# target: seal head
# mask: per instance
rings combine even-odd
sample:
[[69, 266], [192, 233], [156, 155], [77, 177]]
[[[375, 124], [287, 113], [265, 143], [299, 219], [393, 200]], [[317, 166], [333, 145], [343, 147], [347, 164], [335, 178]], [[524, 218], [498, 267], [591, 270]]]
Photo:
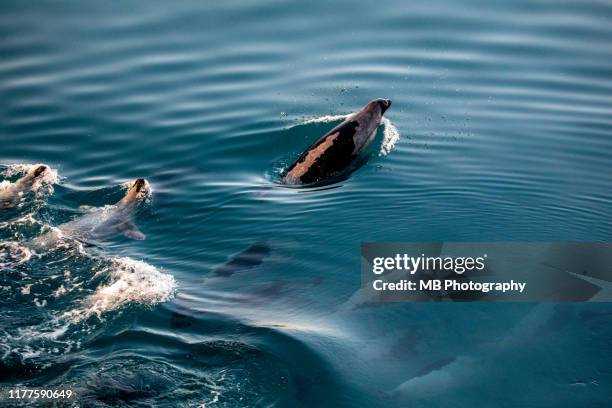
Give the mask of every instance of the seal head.
[[43, 165], [40, 165], [35, 168], [33, 172], [33, 178], [36, 178], [40, 176], [47, 170], [47, 166]]
[[43, 165], [39, 165], [27, 171], [27, 174], [20, 179], [15, 182], [16, 186], [22, 190], [26, 189], [31, 188], [35, 181], [45, 174], [47, 170], [47, 166]]
[[147, 181], [143, 178], [139, 178], [134, 181], [130, 187], [128, 191], [124, 197], [117, 205], [121, 207], [128, 205], [133, 205], [145, 199], [147, 195], [149, 190]]
[[25, 175], [11, 184], [2, 186], [0, 189], [0, 210], [3, 210], [11, 208], [17, 205], [22, 198], [23, 194], [33, 189], [35, 182], [41, 178], [47, 172], [48, 167], [44, 165], [37, 165], [37, 166], [30, 168]]

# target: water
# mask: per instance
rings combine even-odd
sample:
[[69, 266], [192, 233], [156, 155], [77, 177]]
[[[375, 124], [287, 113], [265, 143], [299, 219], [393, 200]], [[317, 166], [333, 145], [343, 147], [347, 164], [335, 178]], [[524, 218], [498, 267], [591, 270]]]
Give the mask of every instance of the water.
[[[71, 386], [80, 393], [84, 406], [129, 406], [276, 407], [515, 406], [602, 406], [609, 401], [612, 384], [610, 305], [565, 304], [397, 304], [363, 308], [355, 294], [359, 287], [360, 241], [568, 241], [609, 242], [612, 232], [610, 160], [612, 156], [612, 5], [606, 1], [424, 2], [222, 2], [212, 5], [199, 2], [39, 3], [4, 1], [0, 7], [0, 179], [14, 181], [32, 163], [46, 163], [57, 173], [0, 218], [0, 339], [0, 380], [3, 385]], [[313, 140], [376, 96], [394, 100], [368, 162], [345, 180], [325, 189], [286, 189], [275, 186], [280, 171]], [[88, 214], [81, 204], [111, 211], [133, 178], [146, 177], [153, 193], [133, 220], [147, 240], [131, 240], [120, 234], [87, 245], [61, 234], [58, 226]], [[42, 248], [35, 243], [59, 230], [55, 244]]]

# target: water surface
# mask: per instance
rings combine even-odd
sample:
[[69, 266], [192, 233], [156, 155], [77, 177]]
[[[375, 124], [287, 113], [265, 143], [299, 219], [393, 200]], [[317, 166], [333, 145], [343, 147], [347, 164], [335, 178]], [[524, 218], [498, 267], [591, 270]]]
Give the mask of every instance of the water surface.
[[[302, 407], [499, 406], [601, 406], [611, 399], [611, 309], [608, 305], [454, 304], [402, 304], [363, 306], [358, 300], [360, 241], [564, 241], [609, 242], [612, 231], [610, 162], [612, 158], [612, 5], [606, 1], [324, 2], [229, 1], [216, 4], [123, 1], [119, 3], [4, 1], [0, 7], [0, 158], [2, 180], [14, 181], [25, 168], [17, 164], [47, 163], [58, 174], [0, 220], [0, 355], [0, 381], [5, 385], [68, 385], [78, 390], [87, 406], [111, 406]], [[276, 186], [279, 172], [311, 142], [375, 96], [394, 100], [368, 162], [345, 180], [328, 188], [287, 189]], [[84, 215], [83, 205], [108, 208], [121, 198], [130, 179], [145, 176], [153, 188], [151, 199], [134, 220], [148, 239], [137, 242], [118, 235], [88, 247], [66, 236], [60, 246], [37, 251], [32, 242], [62, 224]]]

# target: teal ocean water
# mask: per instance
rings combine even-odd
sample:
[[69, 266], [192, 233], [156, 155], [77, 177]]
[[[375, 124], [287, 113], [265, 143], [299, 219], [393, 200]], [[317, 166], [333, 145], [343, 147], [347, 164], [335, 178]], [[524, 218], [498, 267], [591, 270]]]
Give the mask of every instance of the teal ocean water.
[[[559, 241], [610, 242], [612, 231], [612, 3], [605, 1], [470, 1], [198, 2], [194, 1], [50, 2], [2, 1], [0, 11], [0, 190], [39, 162], [52, 169], [16, 207], [0, 213], [0, 386], [69, 386], [77, 391], [86, 407], [340, 407], [607, 406], [612, 396], [612, 307], [608, 304], [459, 304], [441, 303], [364, 305], [359, 298], [361, 241]], [[368, 161], [346, 179], [324, 188], [285, 189], [277, 185], [280, 172], [311, 142], [376, 96], [393, 99]], [[133, 179], [147, 178], [149, 191], [133, 222], [147, 238], [135, 241], [119, 234], [82, 242], [69, 232], [89, 230], [111, 213]]]

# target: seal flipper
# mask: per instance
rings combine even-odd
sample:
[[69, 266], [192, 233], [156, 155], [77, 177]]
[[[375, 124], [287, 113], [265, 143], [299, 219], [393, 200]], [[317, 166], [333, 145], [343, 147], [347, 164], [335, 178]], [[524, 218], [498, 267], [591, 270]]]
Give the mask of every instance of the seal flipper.
[[143, 240], [146, 238], [145, 234], [140, 231], [133, 222], [129, 221], [124, 222], [118, 225], [118, 229], [123, 232], [123, 235], [129, 238], [137, 240]]

